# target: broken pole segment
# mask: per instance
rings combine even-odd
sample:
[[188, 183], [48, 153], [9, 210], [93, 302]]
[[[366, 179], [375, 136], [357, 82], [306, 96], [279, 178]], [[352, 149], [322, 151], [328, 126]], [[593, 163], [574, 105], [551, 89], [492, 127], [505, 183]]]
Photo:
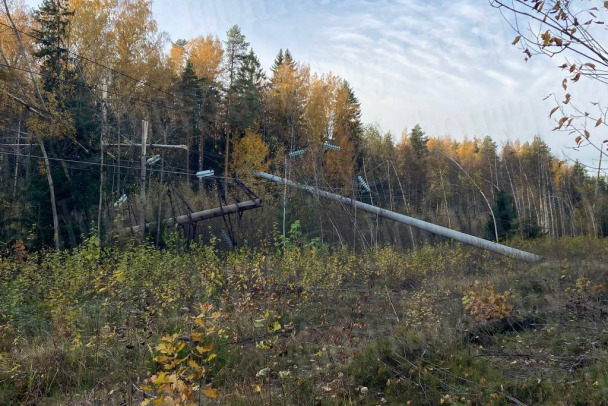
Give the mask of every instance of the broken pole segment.
[[374, 206], [346, 197], [301, 184], [273, 175], [256, 171], [252, 173], [256, 176], [276, 183], [283, 184], [305, 191], [311, 194], [338, 201], [344, 204], [354, 206], [358, 209], [417, 228], [438, 235], [442, 236], [496, 253], [527, 262], [539, 262], [544, 261], [543, 257], [527, 252], [467, 234], [391, 211]]
[[[256, 199], [229, 205], [219, 208], [215, 208], [176, 217], [163, 220], [162, 224], [168, 227], [172, 227], [176, 225], [185, 224], [209, 219], [222, 216], [223, 215], [235, 213], [253, 209], [262, 206], [262, 199]], [[127, 227], [126, 231], [135, 234], [139, 232], [140, 226]], [[146, 228], [148, 229], [156, 227], [156, 221], [152, 223], [146, 223]]]

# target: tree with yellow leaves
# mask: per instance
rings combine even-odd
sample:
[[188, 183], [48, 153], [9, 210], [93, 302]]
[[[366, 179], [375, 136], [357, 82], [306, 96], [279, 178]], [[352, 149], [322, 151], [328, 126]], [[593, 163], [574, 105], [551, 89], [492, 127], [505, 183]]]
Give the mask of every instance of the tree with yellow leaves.
[[268, 156], [269, 148], [262, 139], [261, 135], [250, 129], [246, 131], [245, 136], [239, 139], [234, 142], [233, 151], [230, 170], [238, 176], [242, 178], [251, 178], [253, 171], [266, 171], [269, 166]]

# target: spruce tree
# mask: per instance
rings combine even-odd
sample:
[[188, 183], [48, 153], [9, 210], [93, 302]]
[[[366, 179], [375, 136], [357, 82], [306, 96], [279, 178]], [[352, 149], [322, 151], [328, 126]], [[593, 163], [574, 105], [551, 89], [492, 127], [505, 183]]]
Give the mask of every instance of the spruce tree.
[[296, 67], [296, 63], [289, 50], [290, 49], [286, 49], [284, 56], [284, 64], [289, 66], [293, 69], [297, 68]]
[[55, 92], [60, 86], [63, 81], [73, 79], [74, 75], [69, 63], [68, 38], [67, 39], [69, 25], [74, 12], [69, 10], [67, 0], [44, 0], [39, 9], [33, 14], [39, 28], [33, 31], [37, 39], [38, 48], [33, 55], [41, 60], [41, 73], [43, 80], [43, 87], [46, 92]]
[[284, 62], [284, 54], [282, 48], [281, 48], [277, 54], [271, 68], [271, 72], [272, 71], [274, 75], [283, 64]]
[[259, 119], [262, 109], [261, 95], [266, 78], [258, 58], [252, 49], [243, 59], [232, 88], [233, 99], [230, 111], [230, 118], [235, 123], [234, 127], [238, 128], [242, 134], [246, 128], [254, 128]]
[[[485, 228], [485, 235], [488, 240], [496, 241], [497, 239], [501, 241], [513, 236], [516, 233], [519, 226], [516, 221], [517, 217], [516, 211], [512, 197], [503, 191], [499, 191], [496, 196], [492, 209], [496, 220], [496, 230], [495, 232], [494, 222], [491, 216], [489, 218]], [[498, 232], [498, 236], [496, 236], [496, 231]]]
[[410, 137], [410, 141], [415, 151], [418, 158], [422, 157], [428, 152], [427, 145], [427, 138], [425, 134], [422, 130], [419, 124], [416, 124], [412, 130]]
[[192, 170], [192, 163], [197, 161], [198, 155], [198, 148], [191, 148], [195, 140], [200, 139], [200, 134], [199, 130], [200, 122], [201, 88], [199, 79], [194, 70], [192, 62], [188, 58], [180, 79], [179, 86], [179, 91], [184, 101], [184, 110], [187, 122], [186, 132], [187, 144], [189, 147], [189, 156], [187, 160], [187, 167], [189, 171]]
[[225, 123], [224, 156], [224, 177], [228, 179], [228, 172], [231, 138], [231, 134], [238, 122], [230, 115], [233, 107], [234, 89], [234, 83], [238, 72], [245, 58], [249, 45], [237, 24], [227, 31], [227, 39], [225, 42], [225, 62], [228, 78], [226, 100], [226, 116], [227, 122]]

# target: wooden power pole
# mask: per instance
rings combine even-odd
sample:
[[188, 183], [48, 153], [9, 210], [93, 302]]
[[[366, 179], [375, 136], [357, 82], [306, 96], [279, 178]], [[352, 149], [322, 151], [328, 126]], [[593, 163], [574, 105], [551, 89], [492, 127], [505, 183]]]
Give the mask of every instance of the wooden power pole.
[[141, 186], [140, 195], [140, 220], [139, 222], [140, 226], [139, 230], [141, 243], [143, 242], [145, 237], [145, 205], [146, 193], [145, 189], [146, 179], [146, 149], [148, 133], [148, 120], [142, 120], [142, 130], [141, 153], [141, 175], [140, 188]]
[[100, 148], [101, 152], [100, 171], [99, 201], [97, 228], [98, 228], [98, 240], [101, 245], [102, 229], [103, 193], [104, 175], [104, 139], [106, 138], [107, 124], [107, 108], [108, 86], [107, 76], [103, 77], [102, 94], [102, 124], [100, 136]]

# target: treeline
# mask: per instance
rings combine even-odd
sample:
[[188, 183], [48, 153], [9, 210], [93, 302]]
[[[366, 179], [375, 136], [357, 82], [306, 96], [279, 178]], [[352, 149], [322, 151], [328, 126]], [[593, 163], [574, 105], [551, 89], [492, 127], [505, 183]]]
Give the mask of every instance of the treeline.
[[[266, 199], [265, 215], [252, 215], [246, 227], [268, 231], [286, 217], [287, 226], [300, 219], [304, 231], [324, 241], [363, 245], [381, 242], [416, 243], [427, 236], [384, 223], [348, 209], [266, 186], [249, 175], [252, 169], [269, 170], [306, 183], [492, 239], [514, 236], [608, 235], [605, 179], [589, 177], [583, 165], [558, 161], [540, 139], [522, 145], [510, 143], [499, 149], [490, 138], [457, 142], [448, 138], [427, 138], [417, 126], [395, 145], [392, 136], [362, 123], [360, 103], [346, 80], [334, 75], [313, 73], [305, 63], [297, 61], [289, 50], [279, 50], [271, 68], [265, 69], [238, 26], [231, 27], [224, 38], [205, 36], [170, 42], [165, 34], [158, 31], [148, 0], [45, 0], [36, 11], [6, 1], [0, 19], [0, 157], [1, 238], [7, 245], [20, 238], [33, 247], [52, 244], [59, 248], [75, 245], [95, 227], [107, 240], [120, 227], [135, 222], [140, 184], [140, 146], [144, 127], [148, 127], [148, 143], [174, 146], [149, 148], [146, 156], [160, 155], [160, 162], [150, 166], [146, 180], [155, 193], [149, 195], [145, 211], [149, 221], [212, 203], [215, 194], [225, 199], [237, 189], [230, 177], [235, 173]], [[183, 205], [167, 201], [166, 190], [179, 192]], [[199, 179], [196, 172], [213, 169], [215, 176]], [[128, 195], [127, 205], [116, 204], [122, 195]], [[243, 230], [242, 237], [255, 238]]]

